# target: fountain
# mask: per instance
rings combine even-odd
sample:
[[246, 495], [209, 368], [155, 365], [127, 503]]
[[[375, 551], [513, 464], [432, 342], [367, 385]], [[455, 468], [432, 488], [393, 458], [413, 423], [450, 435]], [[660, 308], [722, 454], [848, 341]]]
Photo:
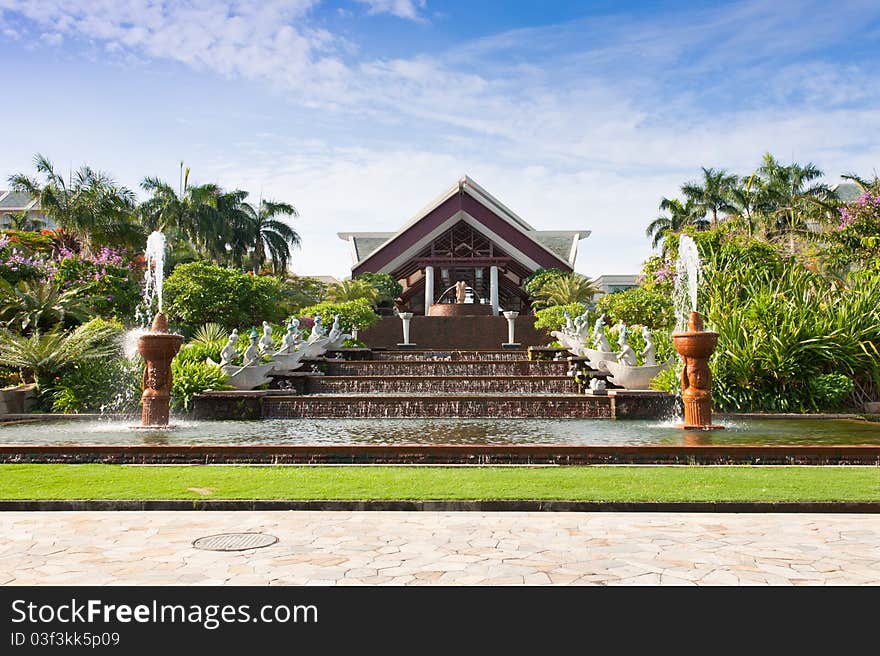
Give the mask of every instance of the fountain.
[[[679, 331], [672, 334], [676, 350], [682, 356], [684, 363], [681, 378], [684, 409], [684, 423], [680, 426], [686, 430], [710, 430], [724, 427], [712, 424], [711, 372], [707, 362], [717, 345], [718, 333], [704, 330], [702, 317], [697, 311], [697, 287], [701, 271], [698, 251], [692, 238], [684, 234], [680, 240], [678, 261], [676, 266], [675, 301]], [[684, 328], [685, 316], [687, 318], [686, 331]]]
[[142, 411], [141, 428], [168, 428], [170, 401], [172, 381], [171, 362], [180, 348], [183, 340], [182, 336], [168, 332], [167, 318], [163, 312], [162, 299], [162, 291], [164, 276], [165, 237], [161, 232], [155, 231], [148, 237], [146, 251], [145, 296], [148, 306], [155, 294], [158, 309], [149, 332], [142, 334], [137, 341], [137, 349], [146, 364], [143, 376]]

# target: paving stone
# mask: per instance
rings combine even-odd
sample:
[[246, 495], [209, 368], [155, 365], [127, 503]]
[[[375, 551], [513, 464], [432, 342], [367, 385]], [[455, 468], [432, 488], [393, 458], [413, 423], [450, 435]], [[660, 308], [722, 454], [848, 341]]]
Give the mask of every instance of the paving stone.
[[[880, 584], [880, 517], [872, 515], [839, 515], [638, 513], [310, 512], [225, 512], [3, 513], [0, 518], [0, 585], [92, 584], [189, 585], [388, 585], [539, 584], [572, 585], [747, 585]], [[206, 535], [244, 530], [278, 535], [280, 543], [268, 548], [229, 553], [193, 550], [191, 540]]]

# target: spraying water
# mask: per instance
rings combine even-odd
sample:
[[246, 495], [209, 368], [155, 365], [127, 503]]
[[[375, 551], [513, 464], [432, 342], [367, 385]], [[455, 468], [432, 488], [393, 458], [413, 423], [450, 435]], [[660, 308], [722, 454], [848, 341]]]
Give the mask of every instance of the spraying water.
[[698, 285], [701, 275], [701, 267], [699, 254], [694, 240], [689, 235], [682, 235], [679, 244], [679, 252], [676, 264], [676, 272], [673, 299], [676, 318], [676, 331], [682, 332], [687, 330], [687, 323], [690, 312], [697, 310], [697, 293]]
[[144, 298], [146, 306], [150, 307], [153, 297], [157, 298], [158, 311], [163, 312], [163, 299], [162, 295], [164, 278], [164, 267], [166, 240], [164, 234], [158, 231], [154, 231], [148, 236], [145, 253], [146, 265]]

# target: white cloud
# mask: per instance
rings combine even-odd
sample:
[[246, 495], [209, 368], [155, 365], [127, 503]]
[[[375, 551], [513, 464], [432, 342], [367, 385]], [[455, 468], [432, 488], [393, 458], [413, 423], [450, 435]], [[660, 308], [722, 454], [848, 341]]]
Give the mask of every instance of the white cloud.
[[[588, 274], [635, 271], [649, 248], [643, 232], [661, 196], [670, 195], [703, 164], [748, 173], [766, 149], [785, 159], [812, 160], [834, 178], [842, 171], [872, 171], [880, 148], [880, 94], [868, 66], [844, 65], [818, 57], [802, 61], [803, 54], [845, 42], [876, 6], [851, 2], [828, 14], [817, 1], [790, 6], [753, 1], [664, 17], [606, 17], [495, 34], [439, 52], [384, 59], [359, 59], [354, 44], [317, 26], [311, 11], [318, 0], [189, 0], [181, 3], [152, 0], [95, 0], [73, 3], [63, 0], [0, 0], [8, 15], [23, 16], [41, 32], [100, 44], [117, 55], [176, 61], [198, 71], [265, 82], [292, 103], [283, 108], [295, 122], [302, 105], [339, 118], [346, 128], [322, 132], [320, 122], [314, 125], [315, 144], [290, 144], [252, 134], [208, 148], [197, 142], [167, 144], [175, 159], [182, 152], [198, 174], [295, 202], [303, 216], [297, 223], [307, 247], [295, 260], [300, 272], [343, 274], [348, 266], [345, 245], [334, 236], [337, 230], [393, 230], [463, 173], [468, 173], [538, 228], [590, 228], [578, 268]], [[419, 20], [424, 1], [361, 0], [369, 10]], [[124, 164], [95, 162], [113, 171]]]
[[360, 4], [367, 5], [369, 14], [378, 14], [387, 13], [400, 18], [412, 20], [423, 20], [420, 10], [424, 9], [426, 5], [426, 0], [354, 0]]

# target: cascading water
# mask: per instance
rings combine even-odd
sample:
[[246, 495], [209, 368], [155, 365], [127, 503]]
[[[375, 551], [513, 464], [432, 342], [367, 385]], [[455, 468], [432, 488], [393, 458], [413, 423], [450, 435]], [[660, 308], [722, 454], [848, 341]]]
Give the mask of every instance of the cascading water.
[[163, 311], [163, 292], [166, 239], [163, 233], [159, 231], [154, 231], [148, 237], [145, 252], [146, 264], [144, 298], [146, 307], [151, 307], [153, 298], [156, 297], [158, 313]]
[[673, 299], [676, 321], [676, 332], [687, 331], [689, 315], [697, 310], [697, 296], [698, 286], [701, 276], [701, 266], [699, 254], [696, 244], [690, 236], [682, 234], [679, 244], [679, 252], [676, 264], [676, 272]]

